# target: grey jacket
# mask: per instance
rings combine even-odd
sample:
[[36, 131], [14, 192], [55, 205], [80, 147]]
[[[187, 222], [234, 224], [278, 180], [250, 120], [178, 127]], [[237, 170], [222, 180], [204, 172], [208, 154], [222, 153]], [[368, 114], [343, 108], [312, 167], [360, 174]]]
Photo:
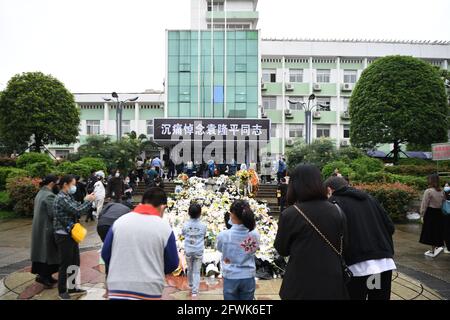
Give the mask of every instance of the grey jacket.
[[31, 250], [31, 261], [34, 262], [46, 263], [50, 265], [59, 263], [58, 254], [53, 232], [53, 204], [56, 195], [46, 187], [42, 187], [35, 198], [34, 205], [34, 213], [32, 225]]

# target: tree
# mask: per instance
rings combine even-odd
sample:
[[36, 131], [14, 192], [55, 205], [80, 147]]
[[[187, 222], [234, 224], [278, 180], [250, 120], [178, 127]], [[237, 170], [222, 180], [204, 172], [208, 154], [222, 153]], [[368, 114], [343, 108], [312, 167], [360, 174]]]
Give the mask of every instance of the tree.
[[53, 143], [62, 144], [68, 144], [77, 142], [80, 119], [79, 112], [76, 107], [73, 95], [68, 91], [60, 81], [53, 77], [39, 72], [17, 74], [9, 80], [6, 88], [0, 96], [0, 134], [3, 143], [12, 148], [18, 148], [24, 144], [30, 144], [33, 151], [40, 152], [45, 144]]
[[337, 152], [335, 144], [332, 140], [324, 138], [320, 138], [315, 140], [309, 145], [305, 144], [302, 140], [296, 142], [293, 147], [289, 148], [286, 152], [287, 162], [289, 169], [294, 169], [297, 165], [302, 164], [312, 164], [318, 166], [320, 169], [328, 163], [336, 159], [337, 155]]
[[351, 134], [351, 143], [357, 147], [374, 148], [379, 144], [388, 143], [395, 144], [392, 153], [396, 164], [398, 161], [401, 144], [406, 143], [425, 145], [448, 140], [447, 136], [449, 108], [444, 85], [439, 73], [428, 63], [416, 58], [403, 56], [391, 56], [378, 59], [369, 66], [362, 74], [354, 90], [350, 100]]

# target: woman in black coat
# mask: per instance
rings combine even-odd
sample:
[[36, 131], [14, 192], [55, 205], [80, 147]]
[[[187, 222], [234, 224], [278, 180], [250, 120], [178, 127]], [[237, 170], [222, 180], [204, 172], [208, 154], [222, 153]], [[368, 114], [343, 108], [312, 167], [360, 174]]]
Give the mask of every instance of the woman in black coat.
[[330, 242], [338, 252], [341, 248], [341, 239], [345, 232], [345, 218], [334, 204], [327, 201], [327, 193], [322, 181], [321, 174], [318, 168], [308, 165], [301, 165], [296, 168], [290, 179], [287, 201], [289, 206], [280, 216], [277, 236], [274, 245], [279, 254], [289, 258], [289, 260], [283, 280], [280, 292], [280, 298], [288, 300], [340, 300], [348, 298], [345, 284], [341, 258], [332, 248], [307, 221], [296, 208], [300, 209], [306, 216]]

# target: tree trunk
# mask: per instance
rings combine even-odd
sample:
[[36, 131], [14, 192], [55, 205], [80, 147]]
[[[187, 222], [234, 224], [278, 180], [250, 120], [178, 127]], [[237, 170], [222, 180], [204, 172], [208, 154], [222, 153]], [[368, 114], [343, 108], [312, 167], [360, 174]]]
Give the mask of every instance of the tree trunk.
[[31, 151], [35, 152], [40, 153], [43, 145], [42, 146], [42, 142], [41, 138], [37, 137], [35, 137], [35, 142], [33, 146]]
[[393, 155], [394, 157], [394, 164], [397, 165], [399, 160], [400, 146], [399, 142], [397, 139], [394, 143]]

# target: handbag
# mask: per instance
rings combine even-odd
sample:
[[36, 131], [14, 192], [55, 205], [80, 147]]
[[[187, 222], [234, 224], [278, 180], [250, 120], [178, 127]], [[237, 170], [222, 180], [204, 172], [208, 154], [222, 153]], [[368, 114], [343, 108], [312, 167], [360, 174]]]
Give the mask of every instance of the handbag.
[[[318, 228], [303, 212], [296, 204], [294, 207], [303, 217], [307, 222], [320, 236], [328, 245], [340, 258], [343, 275], [344, 284], [348, 284], [353, 276], [352, 272], [347, 265], [343, 257], [343, 237], [344, 239], [343, 230], [340, 238], [340, 246], [339, 251], [327, 238]], [[336, 206], [342, 218], [343, 213], [340, 207], [335, 203], [334, 205]]]
[[71, 231], [70, 233], [72, 238], [75, 242], [80, 243], [84, 240], [87, 234], [87, 229], [84, 227], [79, 223], [75, 223], [72, 227]]
[[450, 202], [449, 200], [445, 200], [442, 206], [442, 211], [444, 214], [445, 215], [450, 215]]

